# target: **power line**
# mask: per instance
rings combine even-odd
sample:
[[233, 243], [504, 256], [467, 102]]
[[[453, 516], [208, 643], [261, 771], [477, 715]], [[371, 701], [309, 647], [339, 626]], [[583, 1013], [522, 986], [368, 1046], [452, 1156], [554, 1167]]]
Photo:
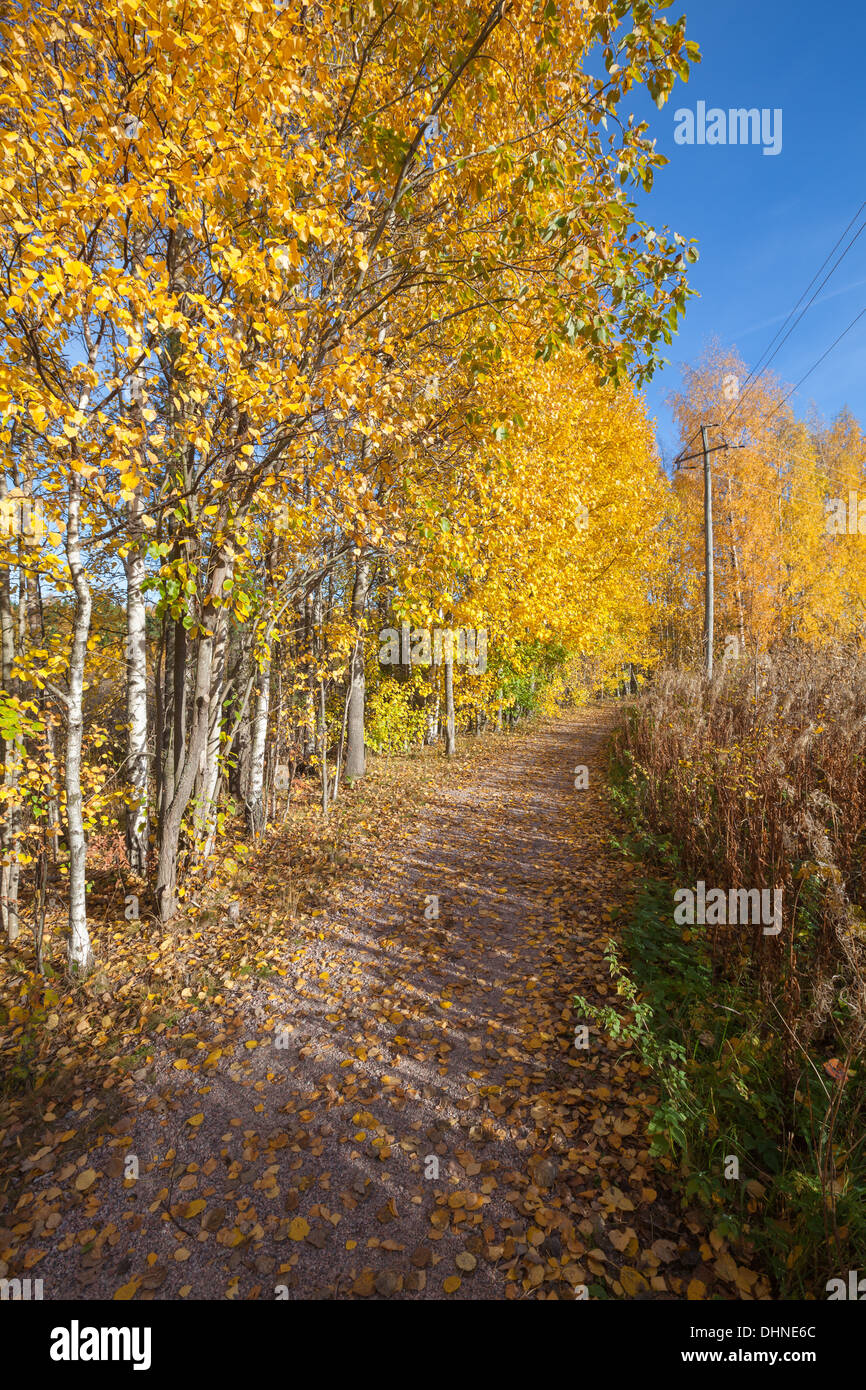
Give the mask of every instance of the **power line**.
[[[866, 314], [866, 307], [864, 307], [786, 394], [768, 414], [759, 420], [758, 427], [764, 427], [770, 422], [803, 384]], [[758, 446], [745, 444], [727, 446], [733, 448], [755, 448], [758, 452]], [[786, 451], [790, 457], [797, 457], [803, 461], [810, 462], [803, 456], [795, 454], [791, 451]], [[733, 410], [720, 427], [724, 428], [733, 415]], [[679, 454], [674, 461], [675, 466], [684, 461]], [[687, 458], [696, 457], [690, 454]], [[695, 438], [694, 434], [689, 438]]]
[[[736, 475], [720, 472], [716, 475], [734, 483], [741, 488], [749, 490], [757, 489], [772, 493], [775, 497], [783, 496], [782, 492], [771, 485], [762, 483], [755, 480], [744, 480]], [[683, 470], [687, 472], [692, 471], [696, 473], [703, 470], [693, 469], [695, 470]]]
[[[800, 454], [777, 444], [776, 451], [787, 459], [794, 459], [814, 466], [821, 470], [829, 478], [834, 478], [834, 472], [817, 453], [812, 457]], [[747, 448], [753, 449], [757, 452], [773, 452], [773, 445], [746, 445]], [[837, 477], [836, 481], [843, 481]]]
[[[724, 478], [742, 489], [753, 491], [757, 490], [770, 493], [776, 498], [783, 497], [788, 481], [783, 482], [780, 476], [778, 486], [752, 479], [745, 479], [736, 474], [720, 472], [716, 475]], [[803, 455], [796, 454], [786, 450], [780, 452], [787, 459], [797, 459], [823, 469], [828, 479], [840, 484], [846, 481], [834, 475], [828, 470], [824, 469], [820, 459], [816, 458], [810, 459]], [[758, 454], [772, 452], [772, 448], [768, 446], [761, 447], [752, 445], [742, 446]], [[698, 473], [698, 468], [683, 468], [682, 473]]]
[[844, 338], [866, 314], [866, 306], [859, 313], [792, 388], [783, 399], [766, 418], [759, 422], [763, 425], [768, 423], [786, 403], [790, 398]]
[[[759, 358], [756, 366], [752, 368], [743, 384], [745, 388], [754, 377], [752, 392], [760, 375], [764, 374], [784, 343], [801, 321], [820, 291], [844, 259], [866, 227], [866, 222], [862, 225], [831, 269], [817, 288], [788, 332], [761, 368], [761, 364], [798, 309], [814, 284], [845, 238], [852, 227], [866, 207], [866, 200], [863, 201], [843, 231], [775, 335]], [[751, 391], [747, 391], [739, 396], [732, 409], [722, 423], [722, 430], [726, 427]], [[700, 427], [697, 427], [683, 445], [683, 450], [687, 448], [700, 432]], [[853, 322], [836, 341], [840, 341], [853, 326]], [[778, 408], [786, 402], [797, 388], [795, 386]], [[680, 458], [682, 450], [674, 461], [675, 468]], [[821, 358], [814, 366], [820, 365]], [[832, 350], [836, 343], [828, 351]]]
[[[820, 292], [845, 258], [866, 228], [866, 221], [858, 230], [838, 259], [817, 287], [787, 332], [785, 330], [812, 287], [866, 206], [865, 200], [858, 209], [773, 338], [759, 358], [743, 385], [745, 388], [754, 377], [752, 388], [739, 396], [722, 427], [727, 424], [746, 399], [754, 390], [758, 380], [768, 369], [771, 363], [811, 307]], [[785, 334], [773, 351], [771, 351], [781, 334]], [[762, 367], [765, 357], [767, 361]]]

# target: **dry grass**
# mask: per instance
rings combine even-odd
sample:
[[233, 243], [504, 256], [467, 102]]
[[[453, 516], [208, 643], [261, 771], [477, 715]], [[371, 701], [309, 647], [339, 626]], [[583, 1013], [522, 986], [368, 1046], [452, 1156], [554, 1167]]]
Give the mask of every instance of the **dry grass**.
[[760, 1143], [768, 1143], [766, 1170], [774, 1173], [766, 1239], [804, 1265], [801, 1245], [807, 1245], [814, 1272], [832, 1248], [839, 1259], [852, 1242], [865, 1183], [863, 1117], [866, 1093], [860, 1062], [866, 1031], [866, 658], [859, 650], [841, 646], [818, 653], [794, 645], [778, 646], [763, 668], [729, 665], [710, 684], [695, 672], [664, 671], [627, 712], [615, 739], [614, 755], [643, 858], [664, 867], [664, 881], [692, 889], [699, 878], [710, 888], [783, 889], [783, 932], [765, 937], [762, 926], [707, 925], [682, 932], [661, 920], [648, 937], [665, 933], [671, 949], [710, 963], [708, 980], [685, 999], [676, 1020], [688, 1048], [694, 1019], [725, 1019], [723, 1051], [705, 1067], [704, 1117], [696, 1129], [691, 1161], [702, 1164], [700, 1125], [728, 1132], [737, 1105], [718, 1106], [720, 1078], [727, 1052], [740, 1062], [739, 1092], [750, 1098]]
[[688, 671], [663, 672], [630, 716], [619, 738], [619, 753], [630, 755], [641, 789], [642, 808], [649, 824], [676, 842], [684, 867], [723, 887], [783, 888], [784, 930], [779, 938], [765, 937], [759, 925], [751, 939], [739, 937], [733, 959], [730, 933], [716, 926], [709, 934], [714, 957], [723, 970], [740, 963], [745, 952], [767, 989], [785, 980], [789, 1004], [802, 1004], [803, 993], [810, 995], [810, 1011], [796, 1010], [802, 1042], [824, 1025], [840, 997], [856, 1033], [866, 1019], [864, 904], [866, 888], [866, 656], [841, 647], [818, 656], [800, 648], [781, 648], [757, 674], [741, 665], [723, 670], [711, 684]]

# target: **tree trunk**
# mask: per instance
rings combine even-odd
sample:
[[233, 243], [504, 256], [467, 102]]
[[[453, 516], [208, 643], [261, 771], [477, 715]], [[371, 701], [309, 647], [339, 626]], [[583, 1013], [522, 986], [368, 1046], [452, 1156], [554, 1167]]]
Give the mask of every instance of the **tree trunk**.
[[231, 694], [227, 703], [227, 715], [229, 727], [234, 731], [233, 745], [237, 749], [228, 773], [228, 784], [231, 794], [246, 805], [250, 792], [252, 729], [249, 698], [245, 698], [252, 673], [252, 656], [250, 635], [247, 630], [233, 636], [232, 646], [233, 652], [230, 661]]
[[314, 594], [310, 593], [305, 596], [304, 611], [304, 645], [303, 660], [305, 664], [305, 682], [304, 691], [305, 705], [303, 747], [303, 758], [305, 765], [310, 766], [315, 758], [317, 717], [316, 710], [315, 653]]
[[[39, 572], [32, 572], [27, 576], [26, 593], [27, 617], [31, 646], [45, 647], [45, 629]], [[54, 713], [48, 706], [44, 691], [39, 692], [39, 706], [44, 721], [46, 756], [51, 779], [56, 785], [57, 773], [57, 763]], [[45, 829], [45, 840], [50, 850], [52, 862], [57, 863], [59, 845], [60, 811], [57, 795], [52, 795], [47, 799], [48, 823]]]
[[317, 587], [314, 614], [315, 647], [318, 688], [318, 708], [319, 742], [321, 764], [320, 768], [323, 816], [328, 819], [329, 791], [327, 719], [325, 688], [325, 675], [326, 659], [322, 586], [321, 581]]
[[164, 617], [163, 648], [163, 695], [162, 702], [159, 818], [161, 823], [174, 797], [178, 773], [183, 756], [186, 723], [185, 714], [185, 690], [187, 641], [182, 619], [175, 619], [167, 612]]
[[429, 671], [430, 690], [426, 698], [426, 741], [427, 745], [434, 745], [439, 739], [440, 694], [440, 686], [438, 668], [436, 664], [431, 660]]
[[[345, 745], [348, 715], [349, 698], [351, 691], [351, 682], [347, 680], [343, 712], [333, 788], [333, 800], [336, 801], [339, 793], [339, 788]], [[350, 659], [350, 666], [355, 654], [353, 649], [353, 653]], [[360, 642], [356, 641], [355, 650]]]
[[161, 821], [173, 794], [173, 764], [171, 731], [172, 725], [171, 707], [173, 686], [173, 622], [166, 612], [163, 616], [159, 651], [155, 676], [156, 714], [156, 787], [158, 820]]
[[[0, 748], [2, 752], [4, 799], [0, 813], [0, 855], [2, 859], [0, 870], [0, 923], [9, 943], [14, 943], [20, 931], [18, 905], [20, 868], [18, 860], [18, 846], [21, 820], [17, 789], [21, 764], [21, 741], [14, 737], [0, 740]], [[0, 572], [0, 687], [5, 694], [12, 696], [18, 683], [11, 679], [15, 656], [15, 631], [11, 596], [10, 569], [4, 566]], [[0, 474], [0, 498], [6, 495], [5, 479]]]
[[75, 595], [75, 606], [69, 668], [65, 775], [66, 797], [67, 842], [69, 855], [69, 914], [70, 936], [68, 947], [69, 971], [82, 977], [91, 969], [93, 958], [87, 923], [86, 902], [86, 846], [83, 821], [83, 804], [80, 780], [83, 733], [83, 698], [87, 643], [90, 629], [91, 595], [80, 554], [80, 479], [76, 473], [70, 478], [66, 542], [66, 555]]
[[372, 566], [363, 550], [357, 558], [352, 598], [351, 611], [356, 633], [356, 643], [351, 662], [349, 676], [350, 684], [347, 729], [347, 753], [345, 777], [352, 779], [363, 777], [366, 769], [365, 752], [365, 685], [363, 627], [366, 604], [372, 577]]
[[205, 859], [210, 854], [216, 834], [221, 761], [222, 733], [226, 684], [227, 627], [226, 623], [221, 625], [216, 642], [213, 661], [210, 702], [208, 735], [199, 782], [198, 799], [196, 809], [196, 830], [197, 852]]
[[453, 640], [449, 631], [444, 663], [445, 679], [445, 753], [448, 758], [456, 754], [455, 719], [453, 677]]
[[[210, 726], [210, 706], [212, 675], [215, 651], [224, 637], [228, 619], [228, 607], [218, 607], [222, 592], [223, 584], [231, 569], [231, 563], [225, 554], [220, 554], [215, 562], [211, 582], [205, 604], [204, 623], [199, 640], [195, 677], [190, 737], [176, 773], [174, 794], [160, 825], [158, 874], [156, 892], [158, 910], [162, 923], [170, 921], [175, 914], [179, 842], [182, 822], [206, 748]], [[175, 699], [183, 703], [184, 682], [181, 674], [180, 686], [175, 686]]]
[[129, 865], [133, 872], [142, 876], [146, 875], [149, 825], [147, 744], [148, 736], [146, 642], [146, 616], [144, 596], [145, 563], [140, 516], [142, 507], [140, 495], [137, 490], [135, 498], [129, 505], [129, 517], [132, 535], [132, 543], [126, 559], [127, 597], [127, 781], [130, 800], [126, 815], [126, 850]]
[[263, 833], [265, 825], [264, 803], [263, 799], [266, 741], [270, 701], [271, 659], [269, 651], [263, 662], [259, 680], [252, 723], [249, 781], [249, 792], [246, 805], [247, 823], [251, 834], [258, 837]]
[[327, 730], [326, 701], [324, 678], [320, 677], [319, 687], [320, 703], [321, 749], [322, 805], [324, 819], [328, 819], [329, 801], [328, 743]]

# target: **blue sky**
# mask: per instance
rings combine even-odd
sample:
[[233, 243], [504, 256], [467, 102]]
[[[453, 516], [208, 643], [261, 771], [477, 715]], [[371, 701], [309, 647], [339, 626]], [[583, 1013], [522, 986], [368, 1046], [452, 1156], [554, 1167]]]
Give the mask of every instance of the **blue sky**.
[[[866, 86], [860, 64], [866, 41], [866, 0], [836, 0], [824, 7], [800, 0], [681, 0], [670, 7], [671, 18], [686, 12], [689, 38], [698, 42], [703, 56], [687, 84], [678, 82], [668, 103], [660, 111], [644, 93], [633, 104], [670, 162], [657, 175], [651, 193], [639, 200], [641, 218], [698, 239], [701, 260], [690, 271], [690, 283], [701, 295], [690, 300], [682, 330], [664, 355], [671, 360], [645, 390], [666, 462], [674, 455], [680, 441], [664, 398], [680, 384], [679, 363], [696, 361], [712, 336], [737, 349], [750, 367], [759, 358], [866, 196]], [[773, 362], [771, 369], [792, 386], [866, 305], [866, 236], [864, 232]], [[764, 155], [760, 145], [679, 145], [674, 142], [675, 111], [702, 101], [710, 108], [782, 108], [782, 149], [776, 156]], [[792, 402], [801, 416], [813, 406], [829, 421], [846, 405], [866, 422], [866, 316], [798, 390]]]

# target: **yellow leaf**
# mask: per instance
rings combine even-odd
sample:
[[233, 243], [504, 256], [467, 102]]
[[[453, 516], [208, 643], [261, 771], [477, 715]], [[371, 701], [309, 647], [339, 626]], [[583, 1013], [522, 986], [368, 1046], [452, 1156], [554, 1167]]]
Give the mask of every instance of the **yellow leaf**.
[[139, 1286], [139, 1282], [138, 1278], [134, 1278], [120, 1287], [113, 1295], [113, 1300], [118, 1301], [128, 1301], [133, 1298]]
[[619, 1273], [619, 1280], [626, 1294], [630, 1297], [634, 1297], [640, 1292], [648, 1290], [649, 1286], [645, 1277], [632, 1267], [624, 1266]]

